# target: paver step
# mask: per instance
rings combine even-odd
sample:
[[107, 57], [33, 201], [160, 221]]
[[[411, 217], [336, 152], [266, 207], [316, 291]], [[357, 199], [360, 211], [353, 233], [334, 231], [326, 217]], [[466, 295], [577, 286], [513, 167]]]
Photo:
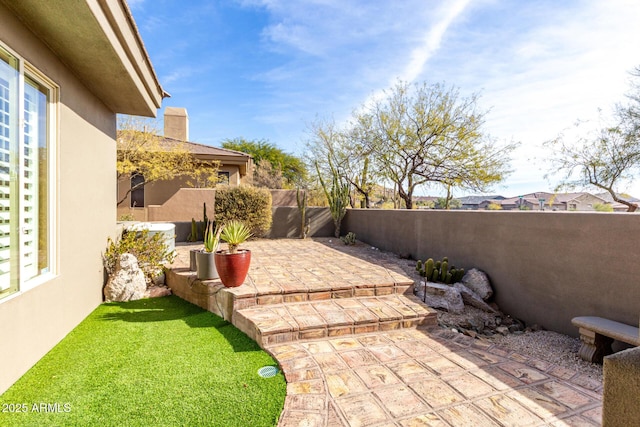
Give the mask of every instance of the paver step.
[[391, 294], [391, 295], [338, 298], [323, 300], [254, 306], [234, 311], [233, 324], [253, 339], [263, 348], [273, 344], [326, 337], [349, 335], [406, 328], [428, 327], [437, 325], [436, 311], [425, 306], [415, 296], [406, 294]]
[[412, 295], [413, 283], [411, 279], [395, 274], [393, 278], [386, 280], [377, 279], [370, 282], [362, 280], [355, 283], [346, 283], [339, 280], [323, 282], [312, 285], [298, 282], [297, 287], [292, 284], [269, 285], [269, 281], [260, 282], [253, 278], [248, 278], [243, 286], [235, 288], [225, 288], [219, 280], [198, 280], [195, 273], [184, 268], [180, 269], [176, 268], [167, 271], [167, 283], [175, 294], [228, 320], [232, 318], [234, 312], [245, 309], [269, 305], [318, 301], [329, 301], [335, 299], [344, 299], [356, 297], [377, 297], [396, 294]]

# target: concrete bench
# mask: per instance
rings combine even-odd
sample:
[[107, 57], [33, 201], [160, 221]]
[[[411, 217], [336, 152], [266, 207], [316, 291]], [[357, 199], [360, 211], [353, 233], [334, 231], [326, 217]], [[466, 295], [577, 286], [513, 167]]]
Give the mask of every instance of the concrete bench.
[[640, 341], [639, 328], [600, 317], [588, 316], [576, 317], [572, 319], [572, 324], [578, 327], [582, 344], [579, 354], [582, 359], [591, 362], [598, 363], [602, 363], [603, 357], [613, 353], [611, 346], [614, 340], [620, 341], [640, 347]]

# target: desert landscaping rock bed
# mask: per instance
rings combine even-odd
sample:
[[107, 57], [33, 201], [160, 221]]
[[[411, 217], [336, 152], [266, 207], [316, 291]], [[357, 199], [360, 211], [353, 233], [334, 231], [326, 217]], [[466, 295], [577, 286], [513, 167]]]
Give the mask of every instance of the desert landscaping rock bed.
[[[470, 306], [465, 306], [463, 312], [459, 314], [453, 314], [443, 310], [438, 310], [438, 318], [439, 326], [459, 333], [464, 333], [478, 339], [494, 343], [508, 350], [516, 352], [524, 356], [536, 358], [585, 375], [599, 382], [603, 380], [602, 365], [586, 362], [579, 357], [580, 339], [551, 331], [542, 330], [536, 325], [526, 325], [509, 315], [500, 311], [498, 307], [494, 304], [497, 313], [489, 313]], [[364, 256], [368, 258], [375, 258], [378, 262], [393, 263], [397, 265], [410, 277], [419, 283], [422, 278], [418, 275], [415, 269], [416, 261], [402, 258], [395, 254], [383, 251], [360, 242], [353, 246], [346, 246], [336, 239], [327, 239], [327, 243], [339, 250], [358, 256]]]

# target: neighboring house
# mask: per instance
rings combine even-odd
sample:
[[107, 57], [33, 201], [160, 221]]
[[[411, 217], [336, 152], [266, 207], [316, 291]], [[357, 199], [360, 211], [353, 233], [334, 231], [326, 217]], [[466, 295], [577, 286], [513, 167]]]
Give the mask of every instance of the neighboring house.
[[[611, 204], [602, 198], [586, 192], [566, 193], [559, 193], [537, 192], [522, 195], [522, 196], [508, 198], [499, 202], [503, 210], [536, 210], [559, 211], [595, 211], [598, 204]], [[482, 202], [480, 208], [486, 208], [486, 203]], [[614, 204], [614, 210], [619, 210]]]
[[458, 198], [462, 204], [460, 209], [467, 210], [474, 210], [481, 209], [480, 207], [482, 204], [484, 210], [488, 204], [492, 203], [500, 204], [501, 201], [505, 199], [505, 197], [498, 195], [492, 195], [490, 196], [466, 196]]
[[115, 209], [116, 186], [113, 179], [116, 159], [116, 113], [154, 116], [165, 94], [157, 79], [125, 0], [0, 0], [0, 325], [0, 341], [4, 350], [0, 352], [0, 390], [1, 394], [101, 303], [104, 277], [101, 255], [106, 247], [107, 238], [116, 234]]
[[[161, 137], [160, 146], [169, 150], [177, 146], [189, 150], [196, 159], [207, 161], [218, 161], [220, 165], [218, 173], [221, 182], [233, 186], [237, 186], [249, 182], [253, 173], [253, 160], [251, 156], [245, 153], [211, 146], [188, 141], [189, 136], [188, 117], [186, 108], [166, 107], [164, 117], [164, 136]], [[118, 207], [118, 217], [133, 213], [138, 220], [149, 220], [146, 207], [162, 205], [170, 199], [182, 188], [193, 188], [184, 177], [171, 180], [151, 182], [132, 192]], [[122, 199], [127, 191], [140, 180], [145, 178], [138, 175], [132, 178], [126, 177], [118, 181], [118, 200]]]

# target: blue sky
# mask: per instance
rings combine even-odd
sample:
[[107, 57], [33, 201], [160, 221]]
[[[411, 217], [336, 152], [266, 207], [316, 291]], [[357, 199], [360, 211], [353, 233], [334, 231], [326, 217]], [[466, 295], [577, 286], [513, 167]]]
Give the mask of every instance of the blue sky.
[[[521, 145], [514, 155], [512, 176], [493, 190], [506, 196], [550, 189], [556, 184], [542, 178], [548, 166], [540, 144], [571, 128], [578, 119], [598, 122], [599, 108], [607, 115], [615, 102], [622, 101], [628, 88], [629, 71], [640, 64], [640, 3], [636, 0], [315, 0], [186, 0], [129, 0], [130, 7], [162, 86], [173, 96], [162, 105], [188, 108], [191, 140], [217, 146], [224, 138], [266, 139], [288, 152], [304, 157], [307, 125], [317, 117], [333, 117], [339, 124], [355, 109], [399, 80], [457, 85], [463, 94], [481, 92], [480, 106], [489, 110], [485, 131], [500, 141], [519, 141]], [[640, 180], [625, 189], [640, 197]], [[420, 194], [440, 194], [438, 188], [424, 188]]]

